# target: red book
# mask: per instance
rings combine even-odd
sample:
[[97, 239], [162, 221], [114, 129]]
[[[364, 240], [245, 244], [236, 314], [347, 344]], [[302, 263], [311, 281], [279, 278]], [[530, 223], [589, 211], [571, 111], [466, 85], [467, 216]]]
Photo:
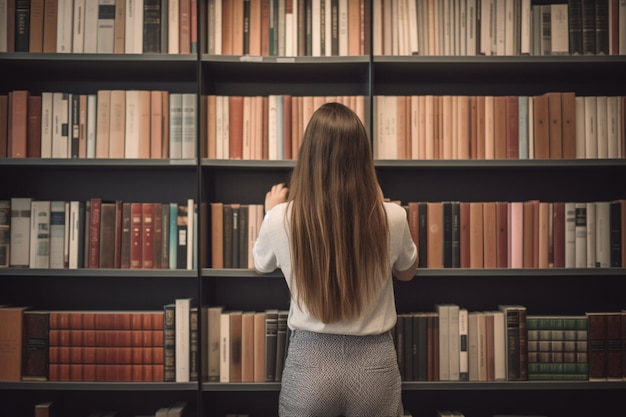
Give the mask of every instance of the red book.
[[88, 268], [99, 268], [100, 243], [101, 210], [102, 203], [102, 199], [98, 198], [92, 198], [90, 201], [91, 209], [89, 229], [88, 256]]
[[142, 258], [143, 250], [143, 244], [142, 240], [143, 234], [143, 203], [131, 203], [130, 245], [130, 269], [141, 269], [143, 264]]
[[41, 124], [42, 104], [42, 100], [41, 96], [28, 96], [28, 106], [27, 115], [28, 119], [27, 132], [27, 144], [26, 157], [41, 158]]
[[607, 377], [609, 380], [622, 381], [623, 377], [622, 338], [622, 320], [623, 318], [621, 312], [614, 312], [607, 314]]
[[143, 203], [142, 218], [142, 269], [154, 269], [154, 222], [155, 208], [153, 203]]
[[589, 381], [601, 381], [607, 379], [607, 313], [588, 312], [586, 313], [588, 321], [588, 349], [589, 371]]
[[517, 96], [506, 96], [505, 100], [506, 102], [506, 159], [519, 159], [519, 104]]
[[565, 204], [562, 202], [557, 202], [553, 204], [553, 266], [556, 268], [561, 268], [565, 267]]
[[284, 147], [283, 145], [284, 154], [283, 156], [285, 160], [291, 160], [293, 155], [292, 148], [292, 134], [291, 136], [292, 128], [292, 95], [283, 95], [283, 133]]
[[25, 158], [27, 155], [27, 136], [28, 114], [28, 99], [29, 95], [28, 91], [22, 90], [9, 92], [8, 145], [8, 157], [17, 158]]
[[508, 260], [509, 256], [508, 251], [508, 242], [509, 238], [508, 233], [508, 202], [496, 202], [496, 239], [497, 243], [496, 250], [496, 268], [508, 268]]
[[229, 155], [230, 159], [243, 159], [243, 153], [243, 96], [229, 96], [229, 145]]

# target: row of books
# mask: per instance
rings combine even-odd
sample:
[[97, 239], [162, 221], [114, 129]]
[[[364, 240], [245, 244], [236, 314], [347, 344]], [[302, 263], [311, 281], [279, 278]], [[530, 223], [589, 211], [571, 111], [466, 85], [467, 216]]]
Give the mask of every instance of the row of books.
[[375, 0], [373, 4], [373, 45], [374, 55], [472, 56], [483, 55], [509, 56], [516, 55], [563, 55], [589, 54], [626, 55], [626, 7], [623, 2], [599, 0], [594, 1], [570, 0], [566, 2], [544, 2], [535, 5], [529, 0], [435, 0], [425, 1], [403, 0]]
[[612, 201], [582, 202], [548, 202], [536, 200], [513, 202], [488, 201], [478, 202], [455, 201], [411, 202], [405, 205], [412, 236], [418, 247], [420, 268], [598, 268], [621, 267], [626, 265], [626, 199]]
[[197, 24], [198, 0], [18, 0], [7, 3], [13, 7], [0, 8], [0, 26], [7, 28], [0, 36], [0, 52], [89, 53], [155, 53], [186, 54], [197, 52]]
[[549, 381], [561, 380], [622, 381], [626, 376], [623, 366], [626, 356], [626, 311], [590, 312], [580, 315], [528, 315], [526, 307], [519, 305], [502, 305], [492, 311], [471, 311], [456, 304], [439, 304], [433, 312], [402, 313], [398, 315], [398, 321], [393, 332], [401, 375], [404, 381], [503, 381], [534, 380]]
[[302, 135], [314, 111], [326, 102], [339, 102], [351, 108], [367, 127], [365, 96], [302, 96], [280, 95], [258, 96], [223, 96], [207, 95], [207, 154], [209, 159], [280, 160], [288, 160], [297, 158]]
[[197, 237], [194, 231], [196, 209], [192, 198], [183, 203], [135, 202], [111, 201], [95, 198], [84, 201], [62, 201], [36, 200], [26, 197], [0, 200], [0, 267], [15, 267], [65, 269], [94, 268], [149, 269], [194, 269], [196, 264], [195, 250]]
[[143, 311], [65, 311], [45, 310], [16, 306], [0, 306], [0, 342], [7, 348], [0, 351], [0, 381], [81, 381], [104, 382], [182, 382], [197, 381], [199, 376], [199, 346], [198, 309], [191, 306], [191, 299], [182, 298], [157, 310]]
[[624, 158], [626, 154], [626, 96], [578, 96], [573, 92], [549, 92], [534, 96], [458, 96], [454, 95], [434, 96], [374, 96], [374, 154], [376, 159], [464, 160], [471, 159], [485, 160], [498, 159], [591, 159]]
[[186, 159], [195, 157], [197, 114], [197, 95], [192, 93], [173, 93], [165, 91], [131, 90], [100, 90], [93, 94], [78, 94], [59, 92], [43, 92], [39, 95], [35, 95], [26, 90], [16, 90], [0, 96], [0, 157], [22, 158], [26, 157], [43, 158], [158, 158]]
[[211, 208], [211, 268], [254, 268], [253, 249], [264, 215], [264, 208], [262, 204], [247, 204], [214, 202], [210, 204]]
[[225, 2], [218, 0], [208, 0], [208, 53], [212, 55], [287, 56], [352, 56], [369, 54], [369, 0], [237, 0]]
[[283, 368], [289, 340], [287, 322], [288, 311], [284, 310], [269, 309], [261, 312], [227, 310], [222, 307], [216, 306], [207, 308], [208, 344], [208, 381], [225, 383], [240, 382], [273, 382], [281, 380]]

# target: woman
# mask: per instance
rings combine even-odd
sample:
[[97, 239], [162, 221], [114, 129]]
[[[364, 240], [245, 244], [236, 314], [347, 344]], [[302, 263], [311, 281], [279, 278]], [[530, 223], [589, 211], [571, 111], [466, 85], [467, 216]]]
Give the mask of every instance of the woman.
[[255, 268], [263, 274], [281, 268], [292, 295], [287, 326], [292, 331], [283, 374], [278, 414], [285, 417], [316, 416], [398, 416], [402, 414], [400, 377], [395, 350], [390, 331], [397, 321], [391, 273], [399, 280], [412, 280], [417, 267], [417, 250], [410, 236], [405, 210], [398, 205], [384, 202], [377, 180], [367, 133], [357, 114], [339, 103], [326, 103], [314, 113], [305, 131], [289, 190], [282, 184], [275, 185], [266, 195], [265, 205], [266, 213], [254, 249]]

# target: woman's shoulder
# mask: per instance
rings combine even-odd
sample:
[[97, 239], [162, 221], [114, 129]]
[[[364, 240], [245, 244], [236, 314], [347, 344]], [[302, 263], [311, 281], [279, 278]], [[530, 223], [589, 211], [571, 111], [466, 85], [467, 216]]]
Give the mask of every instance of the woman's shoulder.
[[398, 218], [401, 219], [405, 219], [406, 217], [406, 209], [399, 204], [392, 202], [384, 202], [383, 204], [388, 216], [393, 216], [394, 219]]

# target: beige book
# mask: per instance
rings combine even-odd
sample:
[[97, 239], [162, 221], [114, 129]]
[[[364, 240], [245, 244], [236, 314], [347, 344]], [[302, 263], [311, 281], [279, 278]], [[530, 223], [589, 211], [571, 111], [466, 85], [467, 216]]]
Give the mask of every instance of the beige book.
[[150, 123], [150, 158], [157, 159], [163, 158], [162, 152], [163, 146], [163, 91], [150, 91], [150, 106], [151, 110]]
[[109, 158], [109, 144], [110, 126], [111, 90], [99, 90], [97, 93], [97, 104], [96, 149], [96, 158]]
[[122, 90], [112, 90], [110, 94], [110, 117], [109, 140], [109, 158], [115, 158], [119, 159], [125, 157], [126, 111], [126, 92]]

